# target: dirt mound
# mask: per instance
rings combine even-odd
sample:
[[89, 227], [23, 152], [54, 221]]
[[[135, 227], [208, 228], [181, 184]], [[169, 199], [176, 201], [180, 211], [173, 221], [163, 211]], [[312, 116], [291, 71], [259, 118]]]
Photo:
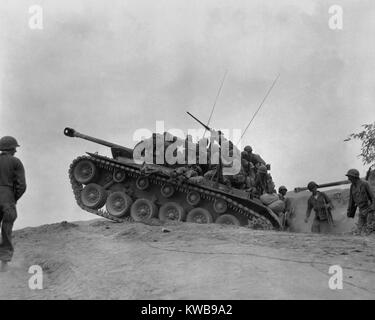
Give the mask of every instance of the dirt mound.
[[[116, 223], [100, 219], [88, 222], [60, 223], [15, 231], [16, 252], [8, 273], [0, 273], [0, 299], [189, 299], [270, 299], [373, 298], [375, 294], [375, 272], [373, 268], [375, 260], [373, 249], [375, 242], [375, 236], [363, 237], [347, 235], [324, 235], [254, 230], [242, 227], [215, 225], [217, 224], [202, 225], [183, 223], [156, 225], [148, 225], [140, 223]], [[343, 269], [344, 290], [339, 291], [330, 290], [328, 286], [328, 268], [333, 265], [340, 265]], [[30, 290], [27, 283], [32, 275], [27, 272], [32, 265], [39, 265], [43, 271], [43, 290]]]

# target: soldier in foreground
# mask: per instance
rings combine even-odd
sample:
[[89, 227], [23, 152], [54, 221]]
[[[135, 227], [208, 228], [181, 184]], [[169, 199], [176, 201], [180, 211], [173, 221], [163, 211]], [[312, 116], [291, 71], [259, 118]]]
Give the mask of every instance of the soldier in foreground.
[[312, 210], [314, 209], [315, 215], [311, 229], [312, 233], [330, 233], [332, 225], [332, 220], [331, 211], [334, 207], [329, 197], [323, 192], [317, 190], [318, 185], [314, 181], [309, 182], [307, 187], [312, 194], [308, 200], [308, 202], [306, 214], [305, 223], [307, 223], [310, 216]]
[[375, 230], [374, 226], [375, 204], [375, 196], [371, 189], [366, 181], [361, 180], [359, 176], [359, 171], [355, 169], [350, 169], [346, 175], [351, 183], [349, 201], [348, 205], [347, 216], [354, 219], [357, 207], [359, 208], [359, 214], [357, 228], [357, 233], [360, 234], [363, 232], [367, 234], [372, 232]]
[[12, 243], [12, 231], [14, 222], [17, 218], [16, 203], [25, 192], [26, 188], [24, 168], [22, 162], [13, 155], [16, 153], [16, 147], [19, 147], [16, 139], [10, 136], [5, 136], [0, 139], [0, 166], [0, 218], [2, 241], [0, 245], [1, 272], [7, 270], [8, 263], [12, 258], [14, 250]]

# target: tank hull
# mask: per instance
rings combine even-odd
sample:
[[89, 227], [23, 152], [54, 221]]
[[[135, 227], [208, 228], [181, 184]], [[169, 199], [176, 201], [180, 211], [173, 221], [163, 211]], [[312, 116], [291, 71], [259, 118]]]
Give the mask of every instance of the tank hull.
[[247, 192], [233, 188], [229, 188], [222, 184], [206, 179], [195, 180], [178, 177], [171, 178], [171, 173], [173, 169], [155, 165], [145, 167], [134, 163], [132, 159], [124, 158], [113, 159], [96, 154], [88, 153], [88, 155], [79, 157], [72, 162], [69, 171], [70, 180], [77, 204], [84, 210], [96, 215], [118, 222], [130, 220], [142, 221], [151, 218], [158, 218], [162, 220], [174, 220], [203, 223], [212, 222], [245, 225], [261, 229], [281, 229], [279, 217], [271, 210], [256, 199], [250, 199]]

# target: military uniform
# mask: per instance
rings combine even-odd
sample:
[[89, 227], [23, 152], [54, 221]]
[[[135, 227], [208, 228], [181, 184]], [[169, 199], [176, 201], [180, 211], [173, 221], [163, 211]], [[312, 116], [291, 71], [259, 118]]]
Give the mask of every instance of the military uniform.
[[14, 250], [12, 242], [12, 231], [14, 222], [17, 217], [16, 204], [26, 190], [26, 186], [24, 168], [21, 161], [10, 153], [6, 151], [0, 154], [0, 218], [2, 241], [0, 245], [0, 260], [4, 263], [9, 262], [12, 258]]
[[317, 191], [315, 195], [311, 195], [308, 201], [306, 216], [308, 220], [312, 210], [314, 209], [315, 215], [313, 223], [311, 229], [312, 232], [317, 233], [329, 233], [331, 230], [331, 225], [329, 219], [330, 211], [333, 207], [332, 203], [329, 197], [323, 192]]
[[241, 154], [241, 158], [252, 164], [253, 166], [257, 168], [258, 167], [261, 165], [266, 165], [266, 163], [260, 156], [260, 155], [252, 153], [249, 153], [245, 151], [242, 151]]
[[255, 178], [254, 186], [257, 191], [258, 194], [261, 195], [265, 193], [274, 193], [274, 190], [275, 186], [273, 182], [272, 177], [268, 172], [267, 174], [267, 169], [265, 166], [261, 165], [258, 169]]
[[350, 188], [350, 194], [348, 207], [348, 211], [347, 213], [348, 217], [354, 218], [357, 206], [359, 210], [358, 223], [358, 232], [367, 231], [374, 231], [375, 205], [375, 199], [374, 195], [367, 182], [359, 179], [356, 184], [352, 184]]
[[292, 206], [291, 199], [286, 197], [287, 188], [284, 186], [280, 186], [278, 190], [279, 191], [278, 196], [279, 200], [282, 200], [285, 204], [285, 208], [281, 216], [281, 222], [284, 229], [286, 230], [291, 228], [292, 224], [291, 222], [294, 217], [293, 214], [294, 214]]

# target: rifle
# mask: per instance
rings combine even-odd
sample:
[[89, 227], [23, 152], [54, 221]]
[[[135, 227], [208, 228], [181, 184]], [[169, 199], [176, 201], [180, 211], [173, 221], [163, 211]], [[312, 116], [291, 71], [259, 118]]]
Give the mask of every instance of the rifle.
[[327, 209], [327, 203], [324, 197], [323, 196], [324, 209], [327, 216], [328, 223], [333, 227], [335, 226], [334, 223], [331, 211], [328, 207]]

